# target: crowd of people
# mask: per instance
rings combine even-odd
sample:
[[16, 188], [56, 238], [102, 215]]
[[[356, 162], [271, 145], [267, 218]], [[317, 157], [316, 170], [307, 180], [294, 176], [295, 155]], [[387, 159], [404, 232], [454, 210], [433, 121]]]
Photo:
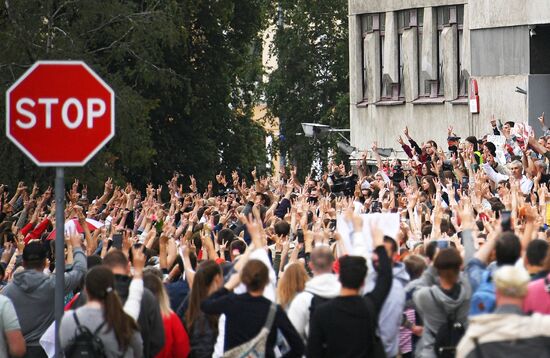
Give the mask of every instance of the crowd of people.
[[[460, 138], [449, 127], [446, 147], [431, 140], [419, 145], [405, 128], [398, 142], [409, 159], [383, 158], [376, 144], [352, 167], [329, 164], [325, 173], [300, 181], [294, 168], [280, 173], [280, 178], [257, 176], [256, 172], [220, 174], [200, 192], [193, 176], [187, 189], [178, 174], [156, 189], [151, 183], [142, 192], [129, 183], [120, 187], [107, 178], [102, 195], [94, 198], [77, 179], [66, 193], [65, 238], [55, 238], [56, 210], [51, 188], [28, 187], [21, 181], [10, 194], [6, 185], [0, 186], [0, 332], [0, 357], [53, 357], [55, 269], [55, 239], [65, 239], [65, 311], [58, 334], [66, 357], [88, 354], [99, 357], [384, 357], [550, 357], [550, 210], [547, 206], [550, 156], [550, 136], [541, 117], [545, 135], [537, 139], [530, 128], [522, 123], [490, 121], [489, 136]], [[386, 235], [386, 227], [397, 215], [399, 224], [394, 236]]]

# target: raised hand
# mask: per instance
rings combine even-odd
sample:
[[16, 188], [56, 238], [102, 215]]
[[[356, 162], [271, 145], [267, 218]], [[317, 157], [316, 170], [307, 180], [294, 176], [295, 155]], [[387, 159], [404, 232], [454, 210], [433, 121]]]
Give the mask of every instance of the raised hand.
[[18, 184], [16, 191], [18, 195], [19, 194], [20, 194], [27, 189], [27, 186], [25, 186], [23, 181], [20, 181]]
[[108, 193], [112, 191], [113, 189], [113, 181], [111, 177], [108, 177], [108, 178], [104, 185], [104, 192]]
[[142, 278], [143, 276], [143, 269], [145, 265], [146, 260], [146, 256], [143, 252], [142, 248], [136, 248], [132, 247], [131, 249], [132, 253], [132, 261], [134, 269], [134, 278]]
[[378, 148], [378, 146], [377, 141], [374, 141], [371, 148], [372, 148], [372, 151], [376, 153]]
[[190, 175], [190, 179], [191, 183], [189, 187], [190, 188], [192, 192], [196, 192], [197, 190], [196, 180], [193, 175]]

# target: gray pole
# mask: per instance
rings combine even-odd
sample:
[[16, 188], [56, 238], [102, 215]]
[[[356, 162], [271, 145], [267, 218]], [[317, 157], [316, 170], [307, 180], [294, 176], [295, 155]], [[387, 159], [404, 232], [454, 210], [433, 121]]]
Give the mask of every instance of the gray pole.
[[55, 345], [56, 357], [62, 357], [60, 343], [59, 335], [61, 319], [63, 315], [64, 307], [64, 275], [65, 267], [64, 244], [64, 215], [65, 205], [64, 171], [64, 167], [57, 167], [56, 170], [55, 191], [56, 213], [56, 221], [55, 225], [56, 229], [55, 252], [55, 267], [56, 275], [55, 298], [55, 338], [56, 336]]

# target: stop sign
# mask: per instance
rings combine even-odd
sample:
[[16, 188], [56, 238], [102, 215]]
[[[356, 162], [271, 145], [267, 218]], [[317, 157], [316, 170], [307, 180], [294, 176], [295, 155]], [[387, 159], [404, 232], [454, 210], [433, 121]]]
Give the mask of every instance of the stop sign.
[[6, 136], [39, 166], [84, 166], [114, 135], [115, 130], [114, 103], [114, 92], [96, 73], [83, 62], [77, 61], [38, 61], [9, 88], [6, 94]]

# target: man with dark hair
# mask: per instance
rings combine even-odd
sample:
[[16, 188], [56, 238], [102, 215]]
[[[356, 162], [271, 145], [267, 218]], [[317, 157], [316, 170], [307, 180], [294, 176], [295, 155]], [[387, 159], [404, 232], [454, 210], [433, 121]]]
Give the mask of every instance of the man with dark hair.
[[499, 238], [496, 241], [495, 251], [496, 257], [496, 261], [498, 266], [509, 265], [514, 265], [520, 257], [521, 253], [521, 243], [519, 238], [513, 232], [508, 231], [501, 234]]
[[286, 237], [289, 235], [290, 231], [290, 224], [287, 222], [283, 220], [279, 221], [274, 225], [274, 228], [275, 234], [281, 237]]
[[313, 249], [310, 257], [309, 266], [313, 273], [313, 278], [306, 283], [305, 290], [299, 293], [292, 301], [287, 312], [290, 320], [303, 339], [307, 340], [309, 329], [310, 318], [311, 311], [317, 307], [321, 303], [338, 296], [341, 286], [336, 275], [332, 273], [332, 267], [334, 259], [331, 251], [328, 247], [320, 246]]
[[544, 267], [544, 262], [548, 252], [548, 243], [544, 240], [537, 240], [530, 241], [527, 247], [524, 260], [525, 267], [530, 275], [532, 281], [542, 278], [547, 277], [548, 271]]
[[[165, 340], [164, 327], [159, 305], [157, 300], [153, 294], [146, 288], [144, 288], [138, 321], [143, 341], [143, 357], [155, 357], [158, 352], [164, 347]], [[123, 303], [128, 299], [129, 290], [129, 286], [132, 279], [130, 275], [130, 263], [124, 253], [120, 250], [112, 250], [104, 257], [103, 264], [109, 268], [115, 276], [115, 288]]]
[[[27, 346], [27, 352], [25, 357], [33, 358], [48, 357], [38, 342], [46, 330], [54, 321], [55, 275], [48, 276], [43, 272], [46, 266], [46, 251], [42, 242], [38, 241], [31, 241], [24, 248], [22, 256], [24, 270], [15, 274], [12, 282], [5, 287], [2, 293], [13, 302]], [[85, 254], [81, 247], [81, 237], [73, 234], [70, 239], [73, 249], [74, 262], [71, 270], [65, 273], [65, 295], [78, 288], [86, 272], [87, 264]]]
[[360, 293], [367, 271], [366, 258], [355, 256], [344, 256], [339, 259], [339, 280], [342, 285], [339, 296], [318, 307], [313, 314], [307, 348], [308, 357], [377, 357], [384, 355], [383, 348], [377, 338], [376, 333], [378, 314], [390, 290], [392, 277], [390, 261], [383, 245], [383, 236], [380, 230], [376, 228], [372, 232], [374, 252], [378, 258], [378, 276], [374, 290], [362, 298]]
[[[515, 265], [521, 256], [521, 245], [520, 240], [513, 232], [509, 231], [501, 233], [496, 237], [489, 237], [485, 244], [483, 245], [475, 252], [474, 245], [474, 238], [470, 230], [463, 230], [463, 236], [466, 266], [465, 271], [472, 291], [471, 308], [470, 315], [476, 315], [482, 313], [491, 313], [495, 306], [493, 274], [497, 268], [509, 265]], [[490, 258], [494, 250], [496, 258], [496, 262], [490, 264]], [[471, 220], [468, 215], [465, 215], [467, 221]]]
[[[476, 252], [470, 260], [468, 250], [469, 244], [474, 245], [470, 241], [470, 236], [464, 240], [467, 252], [466, 257], [467, 261], [465, 271], [467, 275], [473, 292], [475, 292], [481, 283], [484, 272], [488, 270], [492, 273], [499, 267], [506, 265], [514, 265], [520, 257], [521, 253], [521, 244], [519, 238], [512, 232], [505, 232], [500, 234], [497, 239], [490, 239]], [[494, 249], [497, 263], [489, 266], [489, 259]]]

